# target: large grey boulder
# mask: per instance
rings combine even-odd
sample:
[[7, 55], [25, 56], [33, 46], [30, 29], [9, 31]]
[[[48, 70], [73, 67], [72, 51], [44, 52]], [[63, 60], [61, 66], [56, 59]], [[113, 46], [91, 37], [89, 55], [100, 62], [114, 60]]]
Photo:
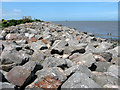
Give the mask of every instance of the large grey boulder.
[[6, 46], [1, 55], [1, 64], [10, 64], [14, 63], [17, 64], [21, 64], [26, 62], [30, 59], [29, 58], [25, 53], [20, 53], [19, 50], [21, 50], [21, 47], [17, 46], [19, 47], [13, 46], [15, 47], [8, 46], [7, 48]]
[[78, 46], [80, 45], [77, 45], [73, 46], [69, 46], [65, 47], [64, 52], [64, 54], [68, 54], [81, 53], [81, 54], [85, 53], [85, 47], [80, 46], [82, 45]]
[[91, 72], [86, 66], [80, 65], [75, 65], [71, 67], [65, 70], [64, 69], [64, 73], [68, 76], [78, 71], [82, 73], [85, 73], [87, 76], [92, 77], [92, 73]]
[[118, 85], [118, 79], [120, 78], [114, 77], [116, 76], [111, 73], [107, 73], [97, 72], [93, 72], [93, 74], [92, 79], [98, 84], [102, 87], [106, 84]]
[[111, 65], [107, 70], [107, 72], [110, 72], [115, 75], [119, 77], [120, 77], [119, 70], [120, 70], [120, 66], [116, 65]]
[[91, 79], [85, 74], [80, 72], [78, 72], [74, 73], [66, 82], [64, 82], [61, 88], [100, 88], [100, 86]]
[[38, 51], [34, 51], [34, 52], [31, 57], [30, 59], [33, 61], [34, 61], [38, 62], [43, 63], [44, 59], [44, 57], [45, 57], [43, 52], [39, 50]]
[[74, 59], [73, 60], [75, 64], [79, 64], [84, 65], [88, 67], [91, 67], [92, 64], [96, 62], [96, 60], [94, 58], [92, 53], [87, 53], [89, 54], [84, 53], [86, 54], [83, 54], [78, 57]]
[[96, 67], [95, 71], [102, 72], [106, 72], [107, 70], [110, 66], [111, 65], [113, 65], [109, 62], [97, 62], [95, 63]]
[[52, 57], [49, 57], [45, 59], [42, 65], [44, 65], [42, 66], [46, 68], [49, 67], [57, 67], [57, 66], [61, 67], [65, 65], [67, 65], [67, 61], [65, 59]]
[[53, 44], [51, 50], [52, 48], [51, 54], [58, 54], [62, 55], [63, 53], [64, 48], [66, 47], [67, 43], [65, 40], [56, 40]]

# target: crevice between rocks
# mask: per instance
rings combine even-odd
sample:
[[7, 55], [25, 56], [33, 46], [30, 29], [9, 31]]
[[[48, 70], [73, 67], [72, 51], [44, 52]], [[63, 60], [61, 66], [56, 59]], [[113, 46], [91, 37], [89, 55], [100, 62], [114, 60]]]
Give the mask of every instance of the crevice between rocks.
[[91, 65], [92, 66], [87, 68], [91, 70], [91, 71], [95, 71], [97, 67], [94, 63]]
[[53, 49], [52, 48], [51, 54], [56, 54], [63, 55], [64, 51], [62, 50], [61, 52], [57, 50]]
[[73, 72], [69, 75], [68, 75], [66, 80], [62, 82], [62, 83], [57, 89], [57, 90], [61, 90], [62, 85], [72, 76], [75, 72]]

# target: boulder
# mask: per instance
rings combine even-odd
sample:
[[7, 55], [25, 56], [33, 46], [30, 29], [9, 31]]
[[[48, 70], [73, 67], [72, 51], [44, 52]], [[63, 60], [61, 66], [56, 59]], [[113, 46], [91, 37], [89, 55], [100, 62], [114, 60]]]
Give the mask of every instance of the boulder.
[[96, 62], [96, 60], [94, 58], [92, 53], [88, 53], [90, 54], [83, 54], [78, 57], [74, 59], [73, 60], [75, 64], [79, 64], [84, 65], [88, 67], [91, 67], [92, 64]]
[[91, 79], [85, 74], [80, 72], [78, 72], [74, 73], [66, 82], [64, 82], [61, 88], [100, 88], [100, 86]]
[[120, 66], [116, 65], [111, 65], [107, 70], [107, 72], [110, 72], [115, 75], [119, 77], [120, 77], [119, 70], [120, 70]]
[[51, 54], [61, 54], [62, 56], [64, 48], [66, 47], [67, 43], [65, 40], [57, 40], [53, 43], [52, 48]]
[[100, 53], [100, 57], [101, 55], [106, 61], [110, 62], [112, 59], [112, 54], [108, 52], [102, 52], [104, 53]]
[[64, 69], [64, 73], [68, 76], [78, 71], [82, 73], [85, 73], [87, 76], [92, 77], [92, 73], [91, 72], [86, 66], [80, 65], [75, 65], [71, 67], [65, 70]]
[[31, 60], [34, 61], [38, 62], [43, 63], [44, 59], [44, 57], [45, 57], [43, 52], [39, 50], [38, 51], [34, 51], [34, 52], [31, 57]]
[[97, 72], [93, 72], [93, 76], [92, 79], [98, 84], [102, 87], [106, 84], [118, 85], [118, 78], [114, 77], [112, 74], [108, 73]]
[[18, 64], [22, 64], [28, 61], [29, 59], [29, 58], [25, 53], [21, 53], [18, 51], [22, 48], [20, 47], [14, 47], [14, 48], [9, 46], [7, 47], [5, 47], [5, 48], [1, 55], [1, 64], [12, 64], [13, 63]]
[[110, 65], [113, 65], [109, 62], [97, 62], [95, 63], [96, 67], [95, 71], [102, 72], [107, 72], [107, 68], [108, 69]]
[[29, 62], [22, 66], [17, 66], [10, 70], [7, 74], [7, 80], [13, 84], [19, 86], [23, 86], [27, 83], [30, 82], [31, 79], [34, 79], [34, 75], [36, 71], [41, 69], [42, 67], [40, 64], [33, 61], [29, 61]]
[[57, 88], [61, 85], [63, 81], [65, 81], [67, 77], [65, 75], [62, 69], [61, 69], [57, 67], [52, 67], [54, 68], [47, 68], [37, 71], [36, 76], [37, 74], [37, 79], [31, 84], [26, 87], [28, 88]]
[[44, 66], [42, 67], [61, 67], [61, 68], [67, 65], [67, 63], [65, 59], [52, 57], [49, 57], [45, 59], [42, 65]]

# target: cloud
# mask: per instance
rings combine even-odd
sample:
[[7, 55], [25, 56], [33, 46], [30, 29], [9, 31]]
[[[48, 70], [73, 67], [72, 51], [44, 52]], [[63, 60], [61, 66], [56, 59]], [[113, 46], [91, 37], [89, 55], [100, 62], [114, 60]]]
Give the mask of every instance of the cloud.
[[14, 9], [10, 11], [8, 11], [6, 10], [2, 12], [2, 18], [13, 18], [20, 17], [22, 12], [22, 10], [18, 9]]
[[120, 0], [1, 0], [4, 2], [116, 2], [120, 1]]
[[14, 9], [13, 12], [17, 13], [21, 13], [22, 11], [18, 9]]

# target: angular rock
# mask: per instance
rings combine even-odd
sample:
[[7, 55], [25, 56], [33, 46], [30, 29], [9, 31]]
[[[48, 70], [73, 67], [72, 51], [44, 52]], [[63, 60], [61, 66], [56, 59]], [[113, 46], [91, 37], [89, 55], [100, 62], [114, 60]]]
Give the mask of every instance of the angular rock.
[[100, 86], [91, 79], [85, 74], [80, 72], [78, 72], [74, 73], [66, 82], [65, 81], [61, 88], [100, 88]]
[[119, 77], [120, 77], [119, 70], [120, 70], [120, 66], [116, 65], [111, 65], [107, 70], [107, 72], [110, 72], [115, 75]]
[[65, 59], [59, 58], [49, 57], [45, 59], [42, 65], [44, 66], [42, 67], [58, 67], [56, 66], [61, 67], [63, 66], [64, 68], [64, 65], [67, 65], [67, 63]]
[[81, 55], [73, 60], [75, 64], [79, 64], [84, 65], [88, 67], [91, 67], [92, 64], [96, 62], [96, 60], [94, 58], [92, 53], [88, 53], [90, 54], [85, 54]]
[[2, 60], [1, 64], [10, 64], [14, 63], [17, 64], [21, 64], [27, 62], [29, 58], [26, 54], [25, 56], [25, 53], [19, 53], [21, 52], [17, 51], [18, 50], [20, 49], [17, 47], [16, 48], [17, 50], [15, 50], [13, 49], [15, 48], [10, 47], [6, 47], [2, 53], [1, 56], [1, 60]]
[[108, 69], [110, 65], [113, 65], [111, 63], [107, 62], [96, 62], [95, 64], [97, 68], [96, 67], [95, 71], [102, 72], [107, 72], [107, 68]]
[[106, 73], [97, 72], [93, 72], [93, 80], [102, 87], [106, 84], [118, 85], [118, 78], [117, 78], [112, 75], [111, 75], [108, 73], [104, 74]]
[[33, 42], [29, 44], [31, 47], [31, 49], [36, 50], [34, 51], [40, 50], [41, 47], [46, 47], [46, 45], [40, 40], [36, 41], [38, 42]]
[[90, 77], [92, 77], [92, 73], [91, 72], [86, 66], [80, 65], [77, 65], [73, 66], [65, 70], [64, 73], [68, 76], [78, 71], [82, 73], [84, 73]]
[[81, 54], [85, 53], [85, 48], [81, 46], [77, 45], [75, 46], [67, 46], [64, 50], [64, 54], [68, 54], [81, 53]]
[[62, 69], [61, 69], [57, 67], [52, 67], [54, 68], [49, 68], [43, 69], [39, 71], [38, 70], [36, 74], [38, 78], [31, 84], [26, 87], [30, 88], [57, 88], [61, 85], [63, 81], [65, 81], [67, 77], [65, 75]]
[[18, 86], [22, 86], [29, 82], [31, 78], [32, 79], [34, 75], [34, 74], [36, 71], [41, 69], [43, 67], [41, 65], [36, 63], [37, 62], [31, 61], [22, 66], [17, 66], [15, 67], [7, 73], [7, 80], [13, 84]]
[[31, 60], [34, 61], [38, 62], [43, 63], [44, 59], [44, 57], [45, 57], [43, 52], [39, 50], [38, 51], [34, 51], [34, 52], [31, 57]]
[[99, 56], [102, 56], [106, 61], [110, 62], [112, 59], [112, 54], [108, 52], [109, 53], [104, 52], [99, 54], [101, 55]]

